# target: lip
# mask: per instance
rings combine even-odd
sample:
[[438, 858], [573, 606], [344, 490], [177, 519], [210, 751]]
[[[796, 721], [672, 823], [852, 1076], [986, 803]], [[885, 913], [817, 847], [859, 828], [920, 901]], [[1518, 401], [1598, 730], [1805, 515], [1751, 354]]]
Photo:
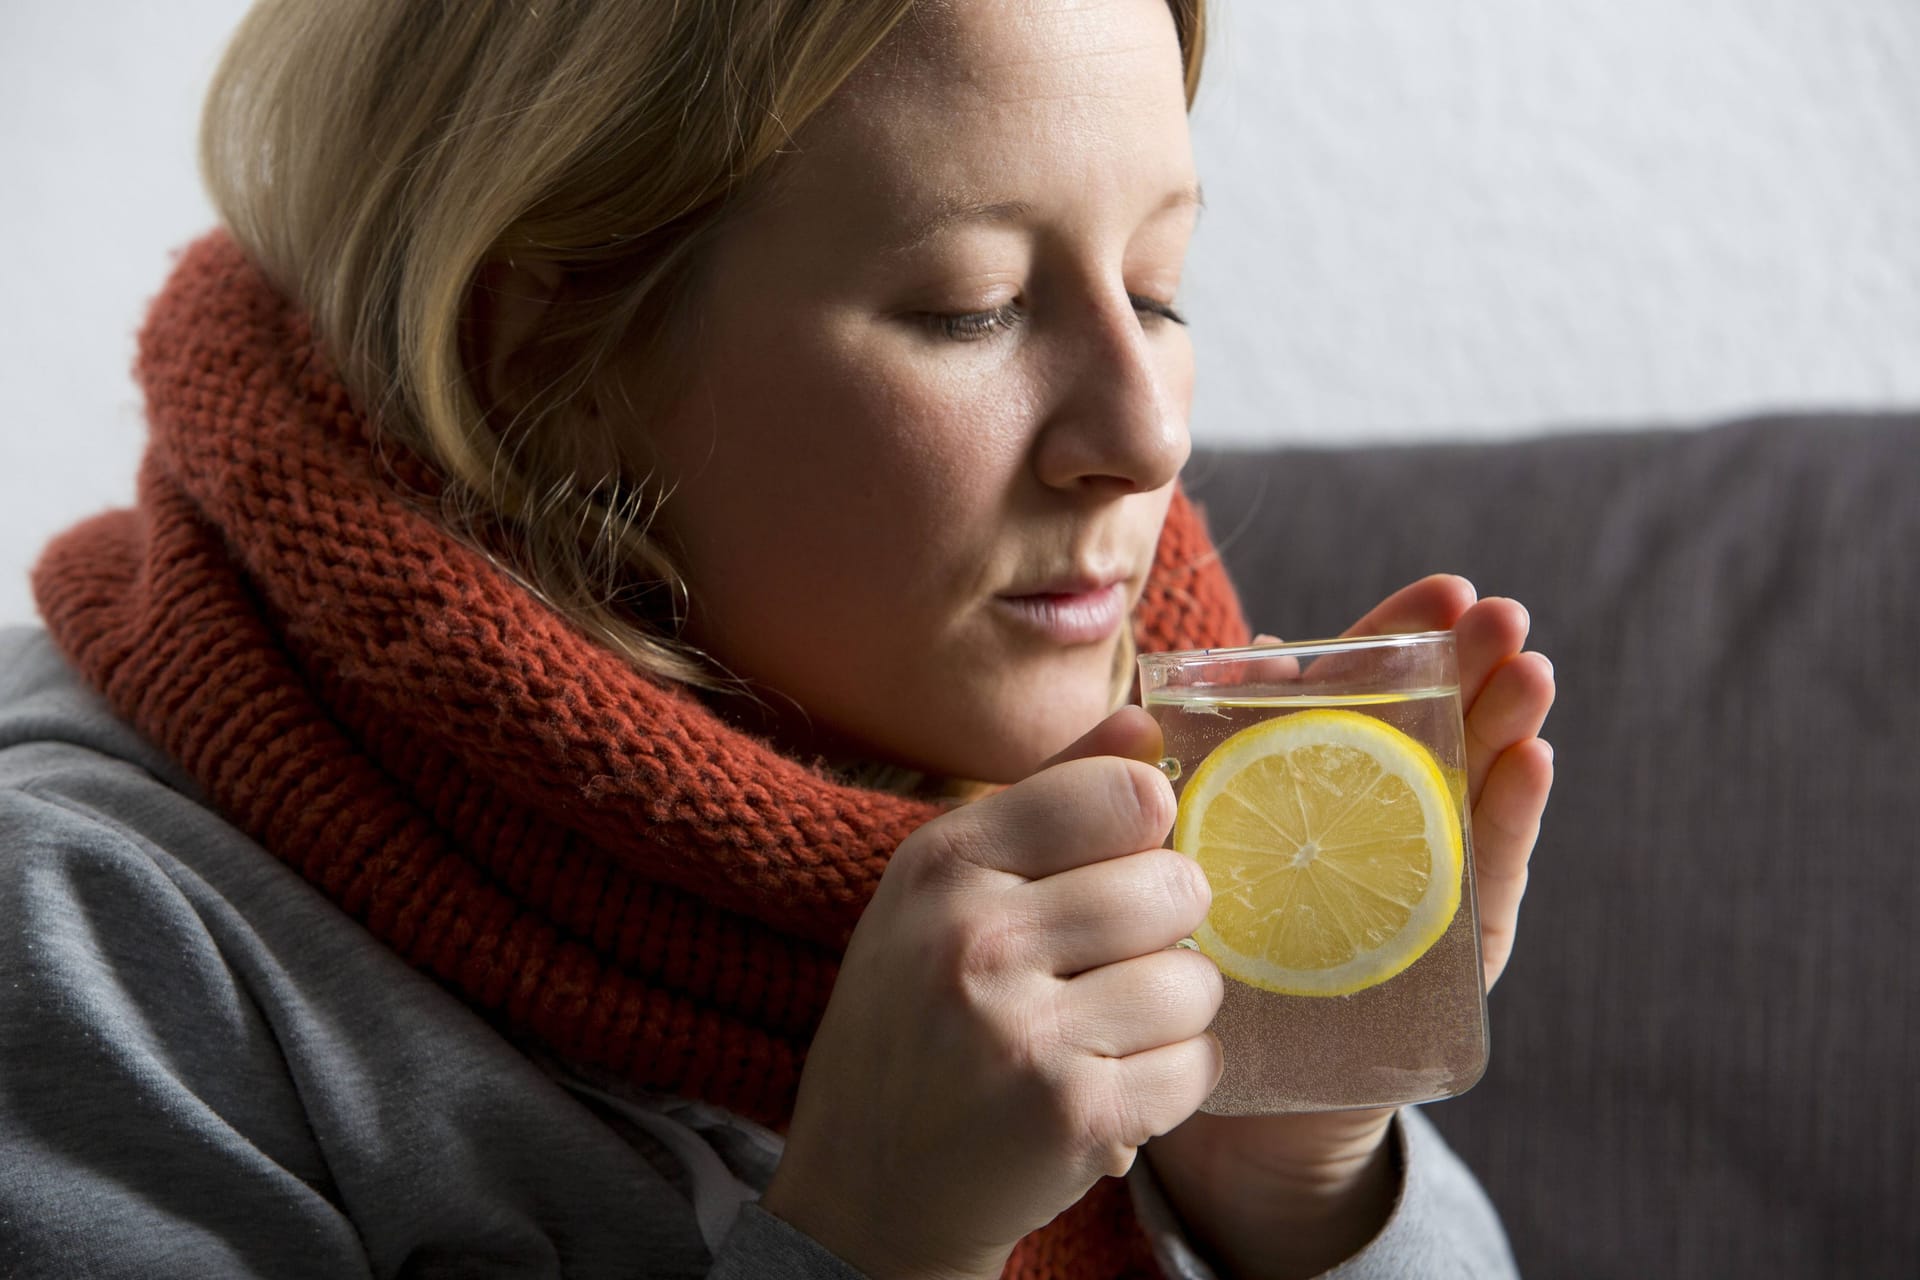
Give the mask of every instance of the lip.
[[993, 600], [1002, 615], [1060, 645], [1092, 644], [1111, 639], [1126, 619], [1127, 606], [1125, 580], [1072, 579], [1048, 584], [1036, 591], [997, 595]]

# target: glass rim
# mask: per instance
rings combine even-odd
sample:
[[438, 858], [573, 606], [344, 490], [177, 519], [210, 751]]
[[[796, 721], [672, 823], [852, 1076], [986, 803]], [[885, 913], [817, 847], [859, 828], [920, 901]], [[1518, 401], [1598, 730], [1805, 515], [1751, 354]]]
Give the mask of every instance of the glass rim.
[[1312, 655], [1406, 647], [1420, 647], [1454, 639], [1452, 630], [1430, 630], [1418, 632], [1295, 641], [1282, 641], [1240, 646], [1140, 653], [1136, 661], [1143, 667], [1193, 666], [1235, 662], [1279, 655]]

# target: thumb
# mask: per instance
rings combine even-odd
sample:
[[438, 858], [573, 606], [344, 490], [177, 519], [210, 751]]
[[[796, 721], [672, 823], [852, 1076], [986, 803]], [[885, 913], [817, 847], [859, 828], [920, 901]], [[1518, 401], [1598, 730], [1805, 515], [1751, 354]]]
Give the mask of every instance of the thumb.
[[1036, 772], [1073, 760], [1098, 756], [1117, 756], [1157, 765], [1164, 753], [1163, 736], [1158, 722], [1141, 707], [1130, 705], [1119, 709], [1066, 748], [1046, 761]]

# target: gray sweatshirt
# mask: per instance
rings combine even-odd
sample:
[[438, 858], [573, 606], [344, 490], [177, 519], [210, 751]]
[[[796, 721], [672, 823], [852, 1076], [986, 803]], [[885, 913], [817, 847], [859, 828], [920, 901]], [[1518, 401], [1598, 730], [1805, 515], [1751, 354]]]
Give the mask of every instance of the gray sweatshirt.
[[[858, 1272], [754, 1203], [780, 1157], [779, 1136], [706, 1104], [639, 1094], [539, 1059], [400, 959], [200, 800], [193, 785], [80, 683], [39, 631], [0, 631], [0, 1261], [4, 1277], [267, 1277], [737, 1277], [758, 1280], [857, 1280]], [[1406, 1110], [1392, 1131], [1402, 1183], [1393, 1217], [1371, 1245], [1332, 1276], [1498, 1278], [1515, 1272], [1497, 1217], [1476, 1183], [1424, 1119]], [[1207, 1277], [1148, 1178], [1135, 1174], [1134, 1197], [1169, 1277]]]

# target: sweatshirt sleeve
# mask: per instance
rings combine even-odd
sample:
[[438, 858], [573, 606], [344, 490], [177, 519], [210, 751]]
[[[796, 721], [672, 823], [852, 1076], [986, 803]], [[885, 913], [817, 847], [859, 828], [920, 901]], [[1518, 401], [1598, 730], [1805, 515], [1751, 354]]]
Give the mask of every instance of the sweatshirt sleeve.
[[793, 1280], [868, 1280], [864, 1274], [800, 1231], [751, 1203], [742, 1207], [715, 1261], [709, 1280], [761, 1280], [768, 1277], [781, 1277]]
[[105, 786], [90, 764], [76, 793], [67, 780], [0, 787], [0, 792], [0, 1275], [85, 1275], [108, 1280], [490, 1276], [792, 1280], [861, 1280], [859, 1273], [801, 1233], [747, 1202], [727, 1220], [702, 1223], [684, 1162], [658, 1144], [627, 1142], [477, 1017], [399, 961], [229, 827], [135, 770]]
[[16, 789], [0, 791], [0, 1026], [0, 1273], [133, 1277], [277, 1276], [366, 1277], [370, 1266], [353, 1226], [332, 1202], [336, 1190], [319, 1149], [299, 1121], [300, 1103], [269, 1030], [226, 965], [191, 904], [133, 840], [51, 798]]
[[[1415, 1108], [1402, 1108], [1389, 1131], [1401, 1180], [1393, 1211], [1378, 1235], [1357, 1255], [1322, 1275], [1324, 1280], [1517, 1280], [1519, 1274], [1498, 1215], [1475, 1178], [1428, 1120]], [[1138, 1216], [1152, 1241], [1157, 1261], [1168, 1280], [1232, 1280], [1216, 1273], [1194, 1249], [1145, 1161], [1138, 1161], [1129, 1180]]]

